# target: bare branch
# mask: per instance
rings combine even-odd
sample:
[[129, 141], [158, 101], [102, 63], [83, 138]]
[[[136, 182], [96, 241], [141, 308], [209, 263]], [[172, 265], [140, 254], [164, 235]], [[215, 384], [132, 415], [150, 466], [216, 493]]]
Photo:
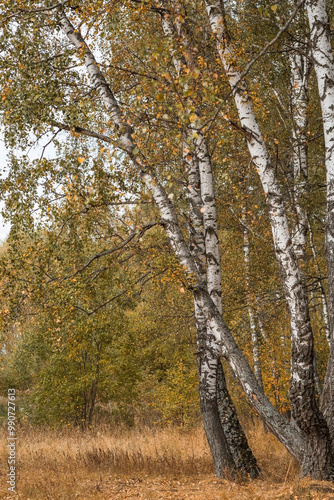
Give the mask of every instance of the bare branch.
[[[94, 314], [101, 309], [109, 304], [116, 299], [121, 297], [127, 293], [128, 293], [128, 289], [125, 290], [100, 305], [92, 311], [88, 311], [79, 306], [74, 305], [73, 307], [79, 310], [80, 310], [89, 316], [90, 316]], [[142, 282], [142, 284], [141, 289], [148, 282], [150, 281], [161, 274], [162, 274], [168, 269], [163, 269], [163, 270], [154, 275], [153, 275], [148, 278], [147, 278], [152, 272], [151, 270], [147, 272], [135, 281], [134, 285], [138, 285], [137, 284]]]
[[280, 37], [289, 27], [292, 22], [296, 16], [300, 8], [305, 2], [305, 0], [300, 0], [296, 6], [292, 14], [289, 18], [285, 25], [281, 28], [273, 39], [258, 53], [256, 57], [251, 60], [247, 65], [245, 69], [240, 76], [234, 85], [233, 88], [225, 98], [226, 100], [235, 91], [239, 84], [245, 77], [248, 73], [253, 65], [264, 55], [265, 55], [270, 48], [277, 42]]
[[91, 263], [100, 258], [104, 256], [109, 255], [118, 251], [122, 249], [123, 248], [134, 239], [137, 235], [140, 237], [148, 230], [157, 225], [157, 223], [150, 223], [140, 229], [140, 231], [135, 231], [129, 235], [130, 236], [126, 239], [119, 245], [118, 246], [108, 250], [106, 250], [95, 255], [89, 259], [87, 263], [75, 272], [71, 277], [74, 277], [85, 269], [91, 265]]
[[34, 9], [28, 10], [23, 9], [19, 8], [17, 12], [14, 13], [7, 16], [2, 22], [2, 23], [12, 18], [16, 17], [20, 15], [30, 15], [34, 13], [46, 12], [62, 7], [71, 1], [72, 0], [65, 0], [61, 2], [60, 2], [49, 7], [42, 7]]
[[117, 142], [112, 140], [109, 136], [92, 131], [82, 127], [76, 126], [71, 126], [58, 122], [54, 121], [56, 122], [52, 122], [52, 125], [57, 127], [61, 130], [63, 130], [77, 133], [78, 134], [89, 136], [108, 143], [117, 145], [118, 147], [122, 147], [118, 144], [114, 144]]

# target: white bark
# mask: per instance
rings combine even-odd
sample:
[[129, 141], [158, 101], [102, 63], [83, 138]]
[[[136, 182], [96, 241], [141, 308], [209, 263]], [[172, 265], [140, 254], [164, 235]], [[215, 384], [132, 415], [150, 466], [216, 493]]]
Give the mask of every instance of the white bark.
[[293, 49], [289, 56], [291, 72], [291, 103], [293, 122], [293, 155], [292, 159], [293, 169], [293, 198], [295, 214], [295, 219], [292, 237], [292, 241], [296, 255], [303, 261], [307, 242], [307, 231], [308, 227], [307, 218], [307, 214], [304, 206], [307, 193], [308, 169], [307, 146], [307, 118], [308, 96], [308, 81], [310, 70], [310, 66], [307, 56], [301, 52], [301, 43], [295, 42]]
[[202, 309], [208, 321], [208, 325], [216, 338], [220, 336], [223, 340], [222, 353], [226, 358], [243, 389], [248, 400], [253, 408], [260, 416], [274, 434], [298, 461], [302, 460], [303, 450], [303, 436], [298, 429], [294, 428], [278, 412], [272, 405], [264, 394], [257, 381], [255, 376], [243, 354], [238, 347], [230, 331], [218, 311], [208, 293], [202, 289], [195, 290], [195, 300], [200, 300], [202, 304]]
[[212, 166], [206, 140], [204, 134], [199, 133], [196, 142], [196, 148], [195, 152], [199, 162], [199, 166], [201, 182], [201, 197], [203, 205], [203, 221], [205, 236], [205, 244], [207, 264], [207, 280], [208, 290], [219, 312], [222, 314], [222, 295], [221, 272], [221, 263], [218, 234], [218, 228], [216, 204]]
[[131, 157], [148, 189], [152, 192], [153, 197], [161, 215], [161, 222], [164, 226], [170, 240], [172, 246], [182, 266], [187, 270], [187, 274], [191, 277], [196, 276], [197, 272], [196, 266], [185, 243], [177, 218], [171, 202], [163, 187], [147, 164], [139, 156], [131, 153], [137, 148], [132, 136], [132, 130], [127, 123], [115, 98], [109, 86], [100, 70], [94, 57], [78, 30], [75, 30], [73, 26], [64, 14], [61, 18], [61, 23], [65, 33], [76, 48], [80, 50], [84, 50], [85, 56], [85, 65], [92, 82], [99, 91], [103, 103], [107, 111], [111, 113], [111, 118], [115, 125], [118, 129], [121, 146], [123, 145], [126, 150]]
[[191, 253], [197, 263], [203, 282], [206, 282], [206, 267], [205, 244], [203, 221], [201, 192], [200, 177], [198, 164], [198, 160], [194, 154], [189, 155], [189, 150], [187, 145], [187, 141], [184, 141], [184, 152], [183, 156], [185, 165], [188, 173], [188, 179], [187, 196], [189, 201], [190, 211], [189, 236], [189, 246]]
[[[205, 236], [205, 248], [207, 264], [207, 279], [208, 289], [219, 312], [222, 313], [221, 267], [218, 234], [218, 228], [216, 204], [212, 166], [210, 155], [205, 135], [201, 131], [202, 125], [199, 113], [196, 113], [196, 138], [193, 140], [190, 133], [188, 138], [191, 148], [195, 145], [194, 159], [188, 160], [189, 164], [188, 170], [192, 170], [191, 161], [197, 160], [199, 169], [202, 206], [204, 232]], [[187, 35], [181, 22], [176, 20], [176, 29], [175, 29], [170, 15], [162, 15], [162, 25], [165, 36], [170, 40], [172, 57], [175, 69], [178, 74], [184, 69], [188, 68], [190, 71], [194, 69], [194, 65], [189, 42]], [[180, 39], [184, 49], [182, 56], [177, 56], [174, 46], [176, 45]], [[177, 12], [181, 7], [178, 2], [170, 2]], [[168, 5], [164, 1], [162, 5]], [[190, 98], [188, 104], [192, 104]], [[187, 86], [183, 89], [187, 91]]]
[[285, 206], [279, 183], [277, 179], [254, 112], [252, 100], [248, 93], [240, 71], [236, 70], [234, 66], [236, 55], [227, 30], [224, 12], [224, 0], [205, 0], [208, 15], [212, 31], [216, 38], [218, 52], [231, 86], [243, 131], [247, 138], [248, 149], [259, 174], [266, 198], [266, 202], [273, 235], [275, 251], [290, 317], [291, 335], [291, 370], [290, 397], [292, 416], [299, 426], [305, 433], [305, 450], [302, 466], [303, 475], [311, 474], [315, 478], [326, 478], [331, 480], [334, 476], [329, 431], [323, 415], [319, 410], [315, 392], [313, 335], [310, 322], [307, 296], [290, 236]]
[[[308, 0], [306, 3], [307, 11], [311, 33], [310, 35], [313, 60], [317, 80], [322, 112], [326, 155], [327, 189], [327, 197], [328, 207], [330, 211], [334, 210], [333, 203], [334, 205], [334, 58], [331, 43], [331, 38], [329, 22], [326, 10], [326, 4], [325, 0]], [[331, 234], [328, 238], [332, 238]]]
[[325, 0], [307, 0], [306, 5], [310, 29], [310, 37], [313, 60], [317, 81], [322, 113], [325, 147], [325, 157], [327, 188], [327, 213], [326, 236], [326, 255], [328, 275], [328, 285], [329, 289], [328, 300], [330, 339], [330, 354], [323, 391], [321, 406], [328, 424], [334, 449], [334, 396], [333, 392], [334, 376], [334, 58], [331, 43], [331, 35]]
[[[218, 227], [213, 173], [211, 160], [205, 135], [199, 130], [202, 126], [200, 115], [197, 111], [196, 125], [197, 131], [194, 140], [191, 129], [187, 131], [187, 142], [189, 146], [185, 148], [184, 160], [187, 166], [189, 183], [188, 190], [188, 196], [190, 203], [190, 213], [195, 233], [191, 238], [192, 254], [198, 259], [199, 255], [206, 258], [206, 272], [202, 279], [207, 282], [207, 289], [219, 313], [222, 314], [222, 296], [220, 254], [218, 236]], [[213, 333], [207, 323], [207, 318], [203, 317], [203, 302], [195, 298], [195, 314], [197, 330], [198, 360], [200, 379], [200, 396], [203, 421], [211, 451], [213, 450], [212, 441], [212, 425], [209, 424], [208, 411], [211, 411], [211, 419], [216, 416], [216, 405], [206, 403], [210, 401], [217, 401], [218, 416], [217, 427], [221, 424], [226, 440], [237, 470], [255, 477], [259, 476], [259, 469], [256, 464], [256, 460], [248, 445], [246, 437], [239, 422], [235, 408], [227, 390], [225, 377], [220, 360], [212, 358], [211, 347], [211, 340]], [[175, 69], [178, 75], [187, 69], [191, 71], [195, 69], [190, 43], [184, 27], [177, 14], [181, 5], [177, 2], [169, 2], [176, 10], [176, 15], [172, 22], [171, 15], [162, 15], [162, 25], [164, 34], [170, 41], [171, 53]], [[188, 98], [188, 114], [196, 107], [190, 98]], [[174, 46], [183, 45], [183, 54], [178, 56]], [[184, 90], [188, 90], [188, 85], [184, 84]], [[173, 23], [177, 26], [175, 30]]]
[[241, 125], [248, 135], [247, 144], [253, 161], [260, 177], [265, 195], [270, 218], [276, 254], [279, 263], [287, 301], [291, 316], [291, 327], [293, 339], [297, 339], [299, 335], [297, 323], [299, 295], [306, 295], [300, 290], [302, 287], [301, 278], [291, 239], [284, 202], [280, 187], [265, 144], [254, 112], [252, 100], [248, 93], [244, 82], [240, 82], [236, 89], [235, 84], [239, 81], [241, 74], [230, 61], [234, 61], [234, 49], [228, 38], [223, 13], [220, 9], [220, 1], [216, 1], [206, 1], [207, 9], [212, 29], [217, 39], [217, 48], [233, 91]]
[[[327, 216], [326, 239], [326, 251], [329, 285], [329, 301], [330, 311], [333, 311], [334, 297], [334, 58], [331, 43], [331, 36], [325, 0], [308, 0], [306, 4], [311, 34], [310, 34], [312, 54], [317, 81], [322, 113], [326, 155], [325, 159], [327, 180]], [[329, 317], [330, 321], [330, 342], [333, 343], [333, 319]]]
[[93, 84], [98, 91], [104, 103], [107, 112], [109, 113], [110, 117], [119, 133], [121, 144], [127, 152], [132, 152], [134, 148], [133, 142], [131, 136], [132, 130], [126, 122], [117, 101], [99, 68], [95, 58], [78, 30], [75, 30], [73, 26], [64, 13], [60, 18], [60, 22], [65, 34], [73, 45], [80, 51], [82, 51], [87, 72]]
[[251, 336], [253, 355], [254, 369], [255, 375], [259, 385], [263, 389], [263, 380], [262, 375], [260, 354], [259, 343], [258, 335], [253, 312], [251, 305], [250, 294], [250, 252], [249, 231], [247, 225], [246, 207], [243, 207], [242, 219], [244, 223], [243, 226], [243, 245], [244, 253], [245, 275], [245, 279], [247, 299], [247, 308], [249, 320]]

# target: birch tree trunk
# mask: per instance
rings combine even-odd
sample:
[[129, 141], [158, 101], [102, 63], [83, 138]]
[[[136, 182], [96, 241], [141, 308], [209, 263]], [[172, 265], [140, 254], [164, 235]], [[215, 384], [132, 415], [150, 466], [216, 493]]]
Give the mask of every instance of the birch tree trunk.
[[[214, 464], [216, 477], [223, 477], [227, 473], [232, 476], [238, 467], [234, 457], [237, 452], [229, 445], [226, 432], [220, 418], [218, 391], [222, 388], [218, 385], [217, 372], [220, 363], [218, 358], [212, 354], [210, 342], [208, 335], [207, 322], [199, 302], [194, 301], [197, 340], [199, 383], [200, 404], [203, 423]], [[191, 224], [189, 244], [191, 253], [198, 264], [199, 272], [202, 280], [206, 283], [205, 246], [203, 226], [202, 203], [200, 189], [200, 176], [198, 166], [198, 160], [194, 154], [189, 161], [188, 149], [186, 149], [184, 156], [188, 169], [188, 196], [190, 207]], [[223, 388], [227, 393], [226, 383]]]
[[253, 351], [254, 372], [259, 385], [263, 389], [263, 380], [262, 375], [260, 354], [259, 343], [258, 335], [254, 316], [251, 305], [250, 296], [250, 259], [249, 230], [247, 224], [247, 212], [246, 207], [243, 207], [242, 213], [243, 227], [243, 246], [244, 254], [245, 274], [247, 301], [247, 306]]
[[[195, 304], [195, 316], [197, 336], [198, 355], [199, 387], [201, 414], [205, 431], [213, 460], [216, 477], [233, 476], [238, 467], [235, 457], [237, 450], [232, 454], [233, 446], [230, 447], [227, 437], [220, 418], [219, 407], [219, 400], [217, 392], [222, 387], [218, 387], [218, 380], [217, 375], [220, 362], [216, 350], [212, 348], [212, 339], [208, 338], [207, 319], [203, 312], [203, 304], [201, 298], [194, 300]], [[225, 383], [223, 388], [227, 391]]]
[[[311, 68], [308, 55], [303, 52], [303, 45], [296, 41], [293, 45], [293, 49], [289, 56], [291, 72], [291, 103], [293, 122], [293, 155], [292, 159], [293, 171], [293, 204], [295, 218], [292, 239], [293, 244], [296, 255], [302, 265], [304, 264], [307, 239], [307, 232], [310, 226], [307, 212], [305, 207], [305, 203], [308, 190], [308, 164], [307, 141], [306, 133], [308, 122], [307, 123], [308, 91], [308, 80]], [[315, 385], [319, 398], [322, 393], [321, 384], [317, 369], [315, 355], [314, 358], [314, 371]], [[310, 242], [312, 242], [312, 237], [310, 233]], [[312, 252], [314, 252], [314, 247], [312, 244]], [[322, 284], [320, 280], [321, 287], [323, 292]]]
[[289, 56], [291, 72], [291, 103], [293, 122], [293, 154], [292, 158], [293, 174], [293, 199], [295, 219], [292, 237], [292, 241], [296, 256], [303, 262], [304, 260], [307, 241], [308, 220], [307, 213], [304, 206], [307, 193], [308, 171], [307, 146], [307, 137], [306, 135], [307, 127], [308, 87], [308, 80], [310, 72], [310, 64], [307, 55], [302, 53], [302, 46], [298, 41], [293, 44], [293, 49]]
[[218, 363], [217, 382], [217, 388], [218, 410], [226, 438], [236, 465], [236, 468], [242, 472], [246, 472], [252, 479], [257, 478], [261, 473], [260, 469], [254, 456], [238, 419], [236, 409], [227, 389], [224, 371], [221, 362]]
[[334, 446], [334, 396], [333, 392], [334, 382], [334, 353], [333, 348], [334, 326], [334, 60], [331, 42], [331, 35], [325, 0], [307, 0], [306, 5], [310, 29], [311, 47], [321, 106], [325, 145], [325, 159], [327, 182], [327, 215], [325, 240], [329, 294], [328, 301], [330, 340], [330, 354], [323, 391], [321, 406], [330, 430], [331, 438]]
[[203, 287], [198, 287], [194, 290], [194, 294], [196, 303], [200, 302], [203, 313], [206, 318], [215, 339], [222, 339], [222, 353], [230, 365], [246, 396], [249, 402], [253, 408], [259, 415], [273, 433], [283, 444], [297, 461], [301, 462], [303, 458], [304, 437], [300, 429], [287, 421], [272, 405], [261, 389], [246, 359], [238, 347], [231, 333], [208, 293]]
[[307, 296], [292, 243], [283, 196], [254, 112], [252, 100], [248, 93], [245, 83], [241, 80], [241, 73], [234, 68], [235, 52], [226, 25], [224, 2], [220, 0], [206, 0], [205, 2], [212, 31], [216, 39], [218, 52], [231, 86], [233, 93], [242, 128], [247, 137], [247, 143], [253, 162], [256, 166], [264, 190], [273, 236], [275, 250], [290, 318], [291, 336], [291, 367], [290, 400], [293, 418], [305, 435], [305, 449], [302, 466], [302, 474], [323, 479], [334, 479], [334, 473], [328, 428], [325, 420], [318, 407], [315, 390], [313, 335], [310, 322]]

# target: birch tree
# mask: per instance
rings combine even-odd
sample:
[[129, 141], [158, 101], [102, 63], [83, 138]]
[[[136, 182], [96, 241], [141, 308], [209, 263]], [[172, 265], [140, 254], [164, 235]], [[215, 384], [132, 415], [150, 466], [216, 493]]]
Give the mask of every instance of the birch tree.
[[[237, 56], [227, 30], [222, 2], [206, 2], [206, 13], [202, 4], [153, 3], [122, 2], [118, 8], [108, 2], [93, 2], [78, 7], [67, 2], [50, 6], [31, 1], [3, 14], [3, 38], [6, 51], [13, 55], [12, 59], [3, 58], [2, 115], [8, 146], [28, 140], [31, 129], [38, 135], [51, 130], [53, 134], [67, 133], [70, 140], [95, 139], [100, 149], [109, 147], [125, 177], [124, 190], [138, 183], [154, 201], [159, 225], [163, 227], [194, 298], [199, 343], [202, 405], [207, 433], [217, 475], [222, 477], [227, 469], [232, 474], [237, 464], [221, 425], [217, 425], [217, 372], [221, 355], [226, 358], [252, 407], [303, 467], [303, 474], [332, 479], [332, 458], [327, 427], [315, 397], [313, 365], [313, 338], [310, 324], [306, 293], [293, 244], [281, 188], [252, 106], [251, 98], [237, 68]], [[229, 92], [227, 82], [231, 87], [240, 118], [241, 126], [230, 120], [228, 110], [223, 110], [228, 122], [246, 138], [252, 160], [258, 169], [266, 199], [276, 253], [291, 320], [292, 342], [292, 371], [291, 402], [294, 422], [288, 422], [269, 401], [225, 321], [221, 298], [221, 270], [213, 171], [210, 151], [224, 128], [217, 121], [217, 91]], [[211, 43], [209, 23], [217, 43], [218, 53], [228, 78], [216, 88], [212, 82], [219, 80], [217, 58]], [[189, 7], [194, 25], [198, 25], [198, 39], [194, 44], [184, 25], [185, 7]], [[13, 191], [13, 206], [17, 213], [26, 192]], [[49, 165], [41, 160], [37, 165], [36, 175], [42, 179]], [[13, 176], [29, 176], [12, 161]], [[151, 37], [149, 45], [138, 44], [138, 39]], [[79, 155], [78, 161], [85, 161], [85, 156]]]
[[333, 369], [333, 333], [334, 277], [334, 241], [333, 237], [334, 217], [334, 206], [333, 202], [334, 196], [334, 137], [333, 133], [334, 113], [334, 60], [331, 42], [331, 35], [329, 22], [327, 14], [325, 1], [307, 1], [306, 6], [310, 29], [311, 47], [321, 106], [325, 145], [325, 155], [327, 194], [326, 248], [326, 255], [328, 275], [329, 297], [329, 330], [330, 354], [322, 399], [322, 408], [328, 424], [332, 441], [334, 434], [334, 408], [332, 391], [334, 370]]
[[247, 143], [250, 154], [259, 174], [265, 195], [273, 236], [274, 245], [290, 317], [291, 333], [291, 374], [290, 397], [293, 418], [304, 433], [306, 438], [306, 448], [302, 466], [304, 475], [311, 474], [317, 477], [326, 477], [330, 479], [334, 477], [332, 454], [329, 432], [326, 421], [318, 407], [316, 399], [314, 377], [314, 356], [313, 339], [308, 308], [307, 294], [302, 279], [290, 233], [284, 200], [273, 166], [255, 115], [252, 101], [241, 73], [235, 66], [235, 51], [227, 27], [226, 17], [224, 9], [224, 2], [216, 2], [206, 1], [206, 6], [212, 30], [217, 41], [217, 50], [228, 77], [234, 97], [241, 125], [247, 136]]

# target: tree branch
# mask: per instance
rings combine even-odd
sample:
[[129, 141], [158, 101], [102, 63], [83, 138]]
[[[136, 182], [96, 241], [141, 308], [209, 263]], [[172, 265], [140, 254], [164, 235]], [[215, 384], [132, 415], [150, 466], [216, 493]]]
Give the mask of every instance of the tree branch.
[[159, 223], [151, 223], [142, 227], [139, 232], [135, 231], [129, 235], [129, 237], [116, 247], [99, 253], [90, 258], [85, 265], [80, 268], [72, 275], [66, 278], [74, 277], [85, 269], [90, 266], [92, 262], [104, 256], [109, 255], [118, 251], [125, 247], [131, 241], [138, 235], [140, 237], [148, 230], [157, 225]]
[[64, 124], [63, 123], [54, 121], [50, 124], [57, 127], [61, 130], [63, 130], [77, 133], [78, 134], [89, 136], [108, 143], [117, 145], [117, 148], [121, 146], [115, 142], [117, 141], [113, 141], [109, 136], [92, 131], [82, 127], [76, 126], [71, 126]]
[[17, 12], [14, 13], [7, 16], [2, 22], [2, 23], [10, 19], [23, 14], [24, 15], [30, 15], [34, 13], [37, 13], [49, 11], [62, 7], [71, 1], [72, 0], [65, 0], [61, 2], [60, 2], [49, 7], [42, 7], [34, 9], [28, 10], [23, 9], [19, 8]]
[[300, 8], [305, 2], [305, 0], [300, 0], [296, 6], [292, 14], [288, 20], [282, 28], [278, 32], [274, 38], [250, 61], [234, 85], [232, 90], [229, 92], [225, 98], [226, 99], [231, 95], [232, 95], [235, 90], [239, 84], [245, 77], [248, 73], [253, 65], [264, 55], [265, 55], [271, 46], [273, 46], [283, 33], [287, 30], [297, 14]]

